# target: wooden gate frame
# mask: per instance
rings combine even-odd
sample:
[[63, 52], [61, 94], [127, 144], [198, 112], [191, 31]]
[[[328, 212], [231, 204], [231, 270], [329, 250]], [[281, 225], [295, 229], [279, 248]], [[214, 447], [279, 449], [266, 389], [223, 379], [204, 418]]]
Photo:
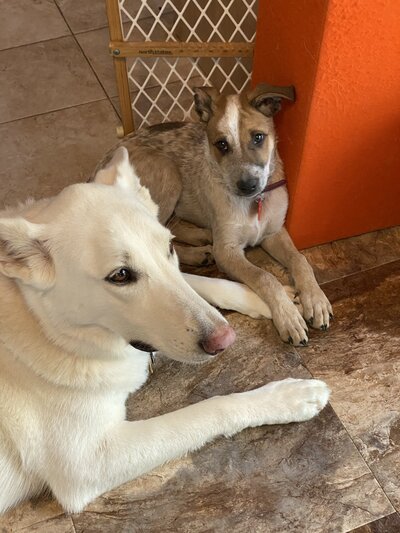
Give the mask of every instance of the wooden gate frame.
[[121, 114], [122, 127], [117, 129], [118, 135], [122, 137], [134, 131], [134, 122], [133, 118], [126, 61], [126, 57], [169, 57], [173, 58], [180, 57], [253, 57], [254, 43], [244, 42], [180, 42], [170, 41], [166, 42], [146, 41], [142, 42], [124, 41], [122, 24], [119, 7], [119, 0], [106, 0], [106, 5], [110, 36], [109, 51], [113, 57]]

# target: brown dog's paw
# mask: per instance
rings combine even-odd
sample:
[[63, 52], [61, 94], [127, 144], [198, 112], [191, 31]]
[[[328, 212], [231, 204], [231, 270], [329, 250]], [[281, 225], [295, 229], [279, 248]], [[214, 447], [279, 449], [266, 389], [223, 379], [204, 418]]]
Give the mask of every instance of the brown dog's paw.
[[214, 258], [212, 252], [212, 246], [210, 245], [194, 247], [188, 246], [177, 246], [176, 244], [175, 249], [177, 251], [180, 263], [193, 266], [208, 266], [214, 264]]
[[306, 324], [298, 309], [286, 295], [272, 310], [272, 316], [274, 324], [278, 331], [280, 336], [283, 341], [295, 346], [307, 346], [308, 342], [308, 329]]
[[207, 251], [204, 255], [204, 258], [201, 264], [203, 266], [207, 266], [211, 265], [215, 263], [214, 258], [212, 254], [208, 252]]
[[300, 298], [300, 294], [294, 287], [290, 286], [284, 286], [285, 291], [287, 295], [290, 299], [294, 305], [296, 305], [298, 310], [301, 315], [303, 315], [303, 309]]
[[333, 314], [332, 307], [330, 303], [320, 287], [316, 286], [301, 292], [300, 297], [303, 309], [303, 315], [308, 325], [313, 328], [323, 331], [327, 331], [333, 318]]

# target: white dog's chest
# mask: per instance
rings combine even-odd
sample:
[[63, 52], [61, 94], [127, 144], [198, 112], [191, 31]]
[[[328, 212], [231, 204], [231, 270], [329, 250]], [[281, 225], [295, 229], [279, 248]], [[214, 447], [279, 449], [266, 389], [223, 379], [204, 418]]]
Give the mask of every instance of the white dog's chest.
[[[132, 349], [132, 356], [117, 365], [121, 368], [110, 369], [110, 382], [106, 384], [108, 378], [104, 378], [104, 386], [96, 387], [75, 387], [58, 386], [47, 381], [33, 372], [17, 360], [7, 358], [6, 373], [0, 363], [0, 463], [2, 450], [1, 429], [10, 437], [13, 447], [17, 449], [25, 467], [33, 472], [48, 470], [50, 459], [57, 458], [56, 464], [61, 464], [73, 457], [79, 457], [83, 450], [90, 448], [100, 441], [109, 427], [125, 420], [126, 414], [125, 402], [130, 392], [138, 390], [147, 380], [148, 370], [148, 354]], [[6, 413], [14, 413], [13, 417], [9, 417]], [[1, 353], [5, 360], [5, 352]]]

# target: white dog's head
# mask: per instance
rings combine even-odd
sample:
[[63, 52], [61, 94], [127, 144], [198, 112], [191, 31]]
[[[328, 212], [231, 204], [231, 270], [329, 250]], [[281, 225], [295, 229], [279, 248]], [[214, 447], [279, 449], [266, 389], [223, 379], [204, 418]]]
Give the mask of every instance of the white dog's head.
[[37, 204], [21, 218], [0, 219], [0, 273], [17, 280], [29, 304], [47, 333], [57, 343], [64, 342], [58, 338], [59, 333], [88, 344], [119, 342], [123, 341], [145, 351], [159, 350], [169, 357], [184, 361], [201, 362], [232, 343], [235, 335], [223, 317], [192, 290], [182, 277], [171, 241], [172, 235], [157, 221], [157, 207], [151, 199], [148, 190], [141, 185], [131, 166], [126, 148], [119, 148], [107, 167], [99, 171], [94, 182], [69, 186], [53, 199], [44, 204]]

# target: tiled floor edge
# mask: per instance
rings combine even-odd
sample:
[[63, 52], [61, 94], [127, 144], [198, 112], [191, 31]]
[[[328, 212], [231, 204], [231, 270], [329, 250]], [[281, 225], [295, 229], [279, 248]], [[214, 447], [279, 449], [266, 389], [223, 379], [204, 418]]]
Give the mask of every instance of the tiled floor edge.
[[[358, 275], [359, 274], [371, 271], [396, 262], [400, 261], [400, 258], [389, 261], [383, 261], [383, 262], [373, 266], [369, 267], [363, 268], [359, 270], [345, 274], [342, 276], [337, 277], [327, 281], [321, 282], [319, 285], [322, 287], [329, 285], [329, 284], [339, 280], [347, 278]], [[384, 228], [387, 229], [391, 229], [389, 228]], [[381, 230], [377, 230], [375, 231], [379, 231]]]

